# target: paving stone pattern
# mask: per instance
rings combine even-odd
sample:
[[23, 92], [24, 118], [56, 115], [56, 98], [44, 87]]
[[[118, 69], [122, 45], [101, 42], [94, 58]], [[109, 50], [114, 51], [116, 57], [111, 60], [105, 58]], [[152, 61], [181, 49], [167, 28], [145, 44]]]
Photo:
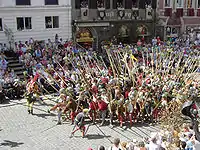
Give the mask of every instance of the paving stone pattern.
[[[34, 115], [28, 114], [26, 106], [26, 102], [25, 98], [20, 100], [12, 100], [4, 104], [0, 104], [0, 150], [57, 150], [86, 150], [90, 147], [97, 149], [97, 145], [103, 145], [108, 148], [111, 144], [109, 140], [113, 141], [113, 138], [118, 137], [123, 141], [129, 141], [133, 139], [140, 139], [143, 137], [148, 137], [150, 134], [150, 132], [154, 132], [158, 130], [158, 127], [154, 126], [145, 125], [141, 126], [141, 124], [136, 124], [131, 128], [115, 126], [112, 130], [109, 126], [98, 127], [94, 125], [90, 125], [86, 138], [81, 138], [81, 132], [76, 132], [74, 137], [70, 139], [70, 134], [72, 130], [73, 126], [68, 121], [63, 123], [62, 125], [56, 125], [57, 121], [56, 112], [52, 114], [47, 113], [47, 111], [54, 103], [49, 100], [45, 100], [45, 105], [37, 102], [34, 107]], [[103, 133], [98, 129], [99, 127], [103, 132]], [[50, 97], [55, 100], [55, 98], [51, 96]]]

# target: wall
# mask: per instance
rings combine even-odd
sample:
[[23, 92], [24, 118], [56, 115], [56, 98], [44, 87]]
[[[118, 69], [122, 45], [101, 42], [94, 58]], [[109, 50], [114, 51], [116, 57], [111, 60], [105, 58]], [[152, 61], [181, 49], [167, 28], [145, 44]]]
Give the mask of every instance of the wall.
[[[16, 0], [0, 0], [0, 7], [15, 7], [16, 5], [14, 4], [16, 4]], [[31, 6], [27, 6], [25, 7], [38, 6], [44, 6], [45, 0], [31, 0]], [[59, 0], [59, 5], [62, 6], [71, 6], [71, 0]], [[22, 6], [16, 6], [18, 7], [24, 7]]]
[[[6, 24], [12, 31], [14, 33], [14, 37], [15, 41], [25, 41], [29, 39], [31, 37], [38, 40], [46, 40], [49, 38], [53, 40], [55, 36], [55, 34], [57, 34], [65, 40], [71, 38], [72, 34], [71, 29], [71, 7], [69, 6], [70, 2], [70, 0], [60, 0], [58, 4], [62, 4], [62, 6], [40, 6], [40, 5], [43, 0], [32, 0], [32, 5], [29, 7], [1, 7], [0, 10], [0, 18], [2, 18], [3, 25]], [[32, 30], [17, 31], [17, 28], [16, 17], [31, 17], [32, 19]], [[50, 29], [46, 29], [45, 26], [45, 16], [59, 16], [59, 28]], [[0, 31], [0, 43], [7, 43], [7, 38], [4, 33]], [[7, 0], [7, 4], [6, 2], [4, 6], [7, 5], [7, 6], [11, 4], [10, 2], [16, 0]], [[4, 0], [3, 3], [5, 2]]]

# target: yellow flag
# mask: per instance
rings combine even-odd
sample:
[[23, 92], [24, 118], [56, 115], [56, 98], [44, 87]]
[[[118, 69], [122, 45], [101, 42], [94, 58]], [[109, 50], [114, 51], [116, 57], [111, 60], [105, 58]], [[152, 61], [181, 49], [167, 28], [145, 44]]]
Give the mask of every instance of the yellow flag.
[[131, 59], [137, 61], [137, 58], [133, 57], [135, 56], [131, 54]]

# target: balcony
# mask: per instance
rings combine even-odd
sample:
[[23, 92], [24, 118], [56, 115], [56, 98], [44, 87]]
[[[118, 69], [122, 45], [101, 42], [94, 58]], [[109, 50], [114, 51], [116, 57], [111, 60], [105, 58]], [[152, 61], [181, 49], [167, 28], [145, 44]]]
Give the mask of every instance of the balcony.
[[188, 8], [187, 11], [187, 16], [195, 16], [194, 8]]
[[167, 17], [172, 16], [172, 8], [168, 7], [166, 8], [165, 9], [164, 16], [169, 16]]

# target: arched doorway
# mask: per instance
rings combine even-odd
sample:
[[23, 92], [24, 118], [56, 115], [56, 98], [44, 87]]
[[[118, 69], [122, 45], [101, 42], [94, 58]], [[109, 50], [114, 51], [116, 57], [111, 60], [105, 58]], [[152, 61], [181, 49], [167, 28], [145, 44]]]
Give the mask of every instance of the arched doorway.
[[76, 34], [76, 42], [80, 45], [86, 49], [89, 49], [93, 47], [93, 44], [94, 40], [93, 36], [91, 32], [88, 28], [79, 28]]

